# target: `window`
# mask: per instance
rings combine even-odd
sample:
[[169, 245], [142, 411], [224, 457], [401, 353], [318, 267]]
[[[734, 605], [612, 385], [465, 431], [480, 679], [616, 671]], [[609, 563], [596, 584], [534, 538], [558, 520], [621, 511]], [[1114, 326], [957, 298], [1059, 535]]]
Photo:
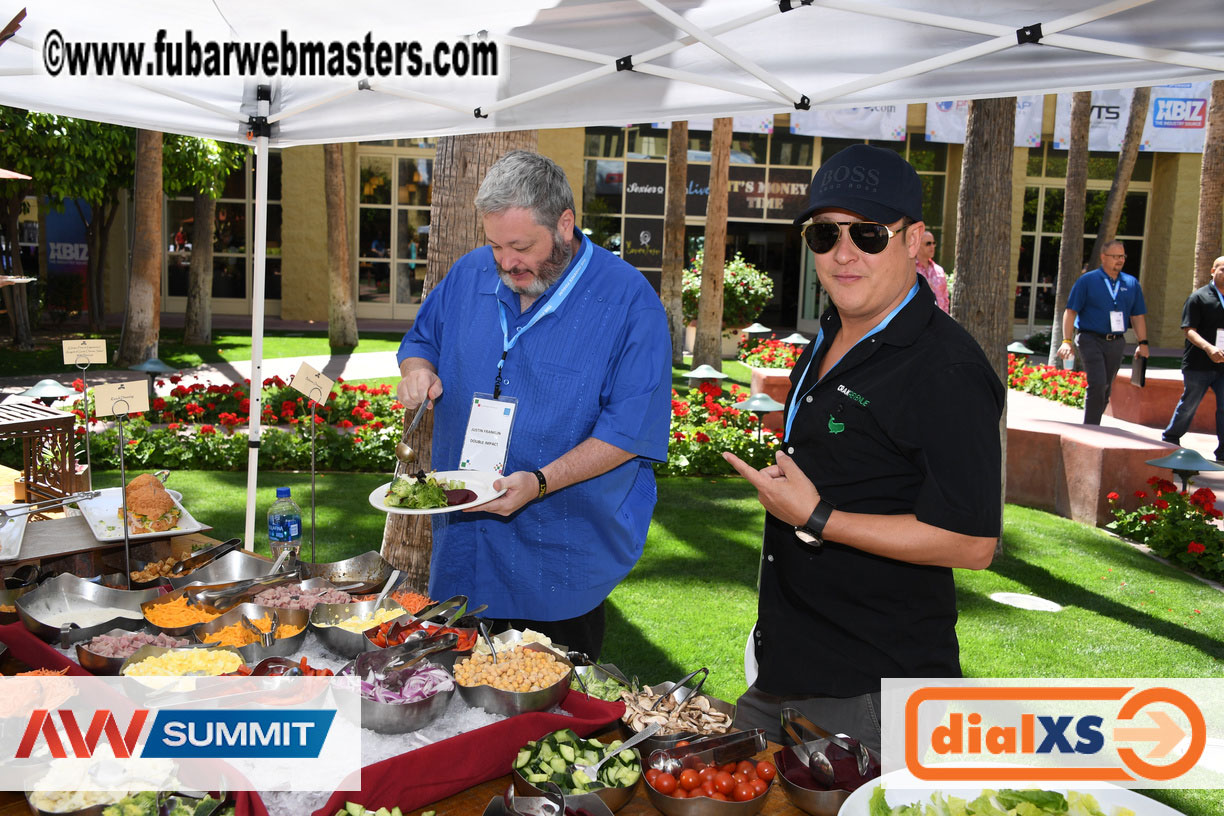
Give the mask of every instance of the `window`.
[[413, 316], [421, 301], [427, 267], [433, 160], [433, 141], [420, 139], [399, 139], [395, 145], [405, 149], [392, 151], [367, 149], [387, 142], [363, 144], [359, 153], [359, 183], [357, 231], [357, 304], [373, 307], [366, 314], [400, 318]]

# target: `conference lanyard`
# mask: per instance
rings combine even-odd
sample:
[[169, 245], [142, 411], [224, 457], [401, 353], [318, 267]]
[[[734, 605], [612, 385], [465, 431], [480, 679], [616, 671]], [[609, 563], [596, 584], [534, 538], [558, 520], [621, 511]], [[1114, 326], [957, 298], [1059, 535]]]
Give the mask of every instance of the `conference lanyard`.
[[1113, 283], [1113, 287], [1110, 286], [1108, 274], [1102, 270], [1102, 273], [1105, 286], [1111, 297], [1113, 303], [1116, 308], [1117, 300], [1122, 280], [1120, 272], [1117, 279]]
[[[509, 336], [505, 305], [498, 296], [499, 317], [503, 338], [503, 352], [498, 362], [493, 396], [496, 400], [500, 395], [500, 389], [503, 382], [502, 373], [509, 350], [513, 348], [521, 336], [543, 318], [558, 310], [575, 287], [588, 265], [593, 253], [593, 244], [584, 235], [582, 254], [574, 267], [566, 276], [559, 287], [539, 311], [525, 324], [516, 331], [513, 336]], [[498, 287], [499, 294], [502, 285], [499, 280]]]
[[[846, 353], [847, 355], [860, 343], [885, 329], [891, 321], [917, 294], [919, 287], [916, 281], [903, 301], [896, 307], [878, 324], [860, 338]], [[791, 428], [800, 403], [819, 384], [823, 377], [821, 377], [801, 394], [797, 394], [796, 398], [790, 404], [785, 423], [785, 439], [788, 443], [791, 438]], [[800, 386], [806, 381], [812, 362], [817, 356], [815, 352], [809, 358], [799, 382]], [[812, 348], [819, 350], [824, 338], [822, 325]], [[827, 376], [844, 356], [833, 362], [825, 376]]]

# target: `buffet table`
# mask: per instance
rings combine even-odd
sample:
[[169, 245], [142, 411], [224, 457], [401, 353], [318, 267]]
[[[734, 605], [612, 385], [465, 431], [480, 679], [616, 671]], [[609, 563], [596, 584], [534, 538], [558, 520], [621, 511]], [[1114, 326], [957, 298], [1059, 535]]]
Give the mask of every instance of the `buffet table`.
[[[43, 571], [57, 574], [68, 573], [80, 576], [94, 576], [123, 570], [123, 540], [101, 542], [94, 536], [84, 518], [80, 514], [67, 517], [28, 522], [17, 559], [0, 564], [0, 577], [10, 575], [16, 568], [25, 564], [38, 564]], [[164, 557], [172, 552], [189, 551], [194, 546], [206, 546], [219, 542], [202, 533], [141, 539], [130, 543], [133, 560], [147, 560]]]

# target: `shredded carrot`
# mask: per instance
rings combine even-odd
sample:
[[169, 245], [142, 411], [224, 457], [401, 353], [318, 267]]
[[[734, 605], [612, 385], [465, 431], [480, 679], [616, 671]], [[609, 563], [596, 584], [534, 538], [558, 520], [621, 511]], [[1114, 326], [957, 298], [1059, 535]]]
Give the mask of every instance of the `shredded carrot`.
[[0, 604], [0, 613], [14, 613], [16, 610], [15, 604]]
[[38, 676], [61, 676], [67, 674], [68, 668], [66, 667], [58, 671], [42, 668], [24, 672], [17, 673], [15, 676], [21, 677]]
[[[203, 635], [202, 639], [206, 642], [223, 646], [242, 647], [256, 642], [256, 635], [248, 629], [240, 622], [223, 627], [215, 632]], [[278, 639], [292, 637], [300, 633], [303, 627], [283, 624], [278, 627], [276, 635]], [[271, 627], [271, 619], [266, 616], [258, 619], [253, 619], [252, 623], [263, 632], [269, 631]]]
[[403, 590], [391, 593], [391, 598], [411, 613], [415, 613], [428, 606], [434, 603], [427, 595], [409, 591]]
[[210, 613], [197, 606], [188, 606], [186, 596], [181, 596], [173, 601], [150, 606], [146, 609], [145, 617], [156, 626], [169, 628], [186, 626], [209, 621], [217, 617], [220, 613]]

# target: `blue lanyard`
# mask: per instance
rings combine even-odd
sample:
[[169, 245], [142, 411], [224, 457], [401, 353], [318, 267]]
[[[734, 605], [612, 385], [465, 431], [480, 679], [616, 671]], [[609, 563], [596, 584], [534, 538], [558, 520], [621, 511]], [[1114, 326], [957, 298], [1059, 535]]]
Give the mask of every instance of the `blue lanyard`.
[[[895, 316], [912, 300], [917, 293], [919, 288], [916, 282], [903, 301], [896, 307], [878, 324], [865, 334], [852, 346], [851, 350], [864, 340], [884, 330]], [[822, 378], [818, 378], [807, 390], [797, 396], [792, 400], [787, 413], [785, 427], [785, 440], [789, 443], [791, 436], [791, 428], [798, 409], [799, 404], [819, 383]], [[800, 386], [805, 382], [813, 360], [818, 355], [814, 352], [808, 361], [799, 382]], [[819, 350], [823, 341], [823, 327], [821, 327], [814, 343], [814, 349]], [[840, 358], [830, 366], [826, 376], [840, 362]]]
[[1107, 290], [1110, 294], [1112, 300], [1115, 307], [1117, 306], [1117, 299], [1122, 280], [1122, 273], [1120, 272], [1112, 287], [1110, 286], [1108, 274], [1102, 270], [1103, 281]]
[[[557, 311], [575, 287], [586, 269], [593, 254], [593, 244], [584, 235], [582, 254], [575, 265], [565, 277], [560, 286], [538, 312], [524, 325], [517, 329], [513, 336], [509, 335], [505, 303], [498, 297], [499, 316], [503, 339], [503, 352], [497, 364], [498, 371], [493, 392], [494, 400], [500, 396], [500, 388], [503, 382], [502, 373], [508, 351], [514, 347], [520, 337], [543, 318]], [[500, 292], [502, 284], [499, 280], [498, 291]]]

